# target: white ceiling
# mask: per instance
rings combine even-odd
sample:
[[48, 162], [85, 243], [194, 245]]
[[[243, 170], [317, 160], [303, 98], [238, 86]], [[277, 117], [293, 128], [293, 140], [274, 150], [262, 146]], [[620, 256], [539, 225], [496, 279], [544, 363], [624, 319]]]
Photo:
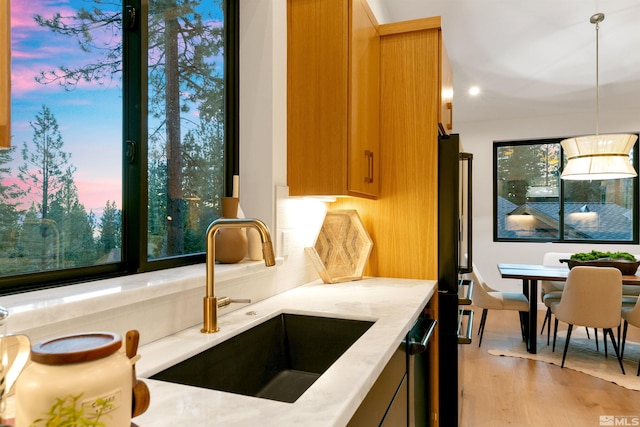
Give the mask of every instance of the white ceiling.
[[[381, 23], [400, 21], [431, 16], [441, 16], [445, 44], [454, 70], [454, 112], [456, 121], [469, 121], [593, 112], [595, 118], [596, 102], [596, 29], [588, 20], [594, 14], [600, 12], [606, 14], [599, 30], [599, 104], [601, 117], [606, 110], [629, 109], [640, 111], [640, 0], [368, 0]], [[471, 98], [467, 93], [469, 86], [478, 85], [482, 92], [477, 98]]]

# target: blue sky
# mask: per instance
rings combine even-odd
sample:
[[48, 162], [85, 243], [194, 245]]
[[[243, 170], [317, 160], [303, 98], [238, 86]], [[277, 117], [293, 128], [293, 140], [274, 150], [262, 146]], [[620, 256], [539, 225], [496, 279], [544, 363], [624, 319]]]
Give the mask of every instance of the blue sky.
[[[81, 83], [70, 92], [54, 82], [46, 85], [36, 82], [35, 77], [44, 71], [58, 70], [60, 66], [75, 67], [98, 62], [99, 54], [82, 52], [74, 38], [52, 33], [49, 29], [38, 26], [34, 19], [35, 13], [50, 19], [57, 11], [64, 17], [74, 16], [82, 6], [89, 10], [99, 4], [102, 8], [117, 11], [121, 10], [120, 0], [37, 0], [28, 1], [11, 0], [12, 53], [12, 144], [16, 147], [11, 176], [7, 181], [21, 184], [17, 178], [18, 167], [23, 163], [20, 152], [24, 142], [30, 143], [33, 138], [33, 130], [30, 125], [45, 104], [56, 118], [64, 144], [63, 151], [71, 153], [71, 162], [77, 169], [75, 176], [80, 202], [99, 217], [107, 201], [115, 201], [117, 206], [121, 208], [122, 180], [122, 98], [120, 73], [102, 85]], [[104, 33], [94, 35], [94, 44], [101, 46], [112, 46], [120, 43], [121, 34]], [[219, 25], [222, 18], [217, 1], [210, 0], [202, 3], [203, 8], [214, 13], [209, 25]], [[182, 134], [196, 125], [198, 113], [196, 105], [190, 112], [183, 114]], [[221, 73], [224, 57], [212, 58]], [[27, 207], [32, 200], [24, 200]]]
[[[11, 4], [12, 36], [12, 144], [17, 147], [12, 165], [12, 181], [17, 181], [17, 167], [23, 163], [20, 152], [24, 142], [31, 142], [34, 133], [30, 125], [45, 104], [51, 110], [57, 121], [64, 143], [63, 151], [72, 153], [71, 162], [77, 169], [75, 176], [80, 202], [99, 216], [107, 200], [114, 201], [121, 208], [121, 162], [122, 118], [120, 77], [102, 86], [83, 83], [72, 91], [67, 91], [56, 83], [45, 85], [36, 82], [34, 77], [42, 71], [56, 69], [60, 66], [81, 65], [87, 63], [91, 55], [81, 51], [74, 39], [53, 33], [49, 29], [38, 27], [33, 18], [36, 13], [48, 18], [58, 11], [64, 16], [73, 15], [81, 6], [88, 7], [93, 5], [94, 1], [72, 0], [61, 1], [47, 0], [35, 0], [29, 1], [13, 0]], [[110, 34], [95, 38], [98, 43], [120, 42]]]

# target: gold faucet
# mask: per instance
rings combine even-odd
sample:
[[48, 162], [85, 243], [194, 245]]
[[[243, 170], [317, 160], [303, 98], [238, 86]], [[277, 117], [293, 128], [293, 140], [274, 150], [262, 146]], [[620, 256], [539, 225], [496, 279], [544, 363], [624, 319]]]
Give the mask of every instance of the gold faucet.
[[252, 227], [258, 229], [262, 243], [262, 247], [265, 264], [268, 267], [275, 265], [275, 258], [269, 229], [261, 220], [249, 218], [219, 218], [211, 223], [207, 229], [206, 238], [206, 295], [204, 298], [204, 311], [203, 316], [204, 325], [200, 332], [205, 333], [214, 333], [218, 331], [217, 322], [217, 310], [218, 306], [217, 297], [215, 296], [214, 281], [215, 247], [215, 233], [221, 228], [241, 228]]

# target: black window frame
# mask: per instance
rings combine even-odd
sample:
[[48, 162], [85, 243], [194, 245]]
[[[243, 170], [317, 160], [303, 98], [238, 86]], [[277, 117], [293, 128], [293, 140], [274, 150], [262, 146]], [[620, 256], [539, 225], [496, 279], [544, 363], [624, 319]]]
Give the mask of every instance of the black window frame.
[[[146, 153], [146, 51], [146, 29], [147, 3], [140, 0], [123, 0], [123, 16], [131, 15], [132, 9], [136, 16], [132, 27], [123, 31], [123, 128], [122, 149], [123, 181], [122, 232], [123, 238], [122, 261], [115, 263], [22, 274], [0, 277], [0, 295], [6, 295], [159, 270], [201, 263], [205, 263], [205, 253], [199, 253], [149, 260], [147, 254], [147, 158], [140, 153]], [[225, 195], [230, 196], [232, 192], [233, 175], [239, 175], [239, 0], [223, 0], [225, 16], [225, 139]]]
[[[564, 207], [565, 181], [560, 179], [559, 197], [558, 238], [524, 237], [499, 237], [499, 224], [498, 187], [498, 151], [500, 147], [524, 145], [560, 144], [562, 140], [573, 137], [568, 135], [567, 137], [560, 137], [537, 139], [509, 140], [493, 141], [493, 214], [493, 242], [551, 243], [562, 243], [583, 244], [581, 243], [615, 245], [619, 244], [630, 245], [639, 243], [639, 223], [640, 197], [638, 190], [639, 177], [625, 178], [633, 180], [632, 189], [634, 196], [633, 205], [632, 240], [604, 240], [574, 239], [565, 239]], [[632, 163], [635, 170], [639, 171], [638, 146], [639, 142], [635, 142], [632, 152]], [[560, 145], [560, 158], [559, 173], [562, 173], [566, 160], [562, 147]], [[628, 132], [636, 135], [640, 136], [640, 132]]]

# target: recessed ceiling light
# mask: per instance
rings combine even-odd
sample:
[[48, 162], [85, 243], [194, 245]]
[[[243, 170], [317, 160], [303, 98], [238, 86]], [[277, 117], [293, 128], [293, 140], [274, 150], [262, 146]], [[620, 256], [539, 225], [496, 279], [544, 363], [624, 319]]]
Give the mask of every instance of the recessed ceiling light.
[[472, 96], [477, 96], [480, 92], [480, 88], [477, 86], [473, 86], [469, 88], [469, 94]]

